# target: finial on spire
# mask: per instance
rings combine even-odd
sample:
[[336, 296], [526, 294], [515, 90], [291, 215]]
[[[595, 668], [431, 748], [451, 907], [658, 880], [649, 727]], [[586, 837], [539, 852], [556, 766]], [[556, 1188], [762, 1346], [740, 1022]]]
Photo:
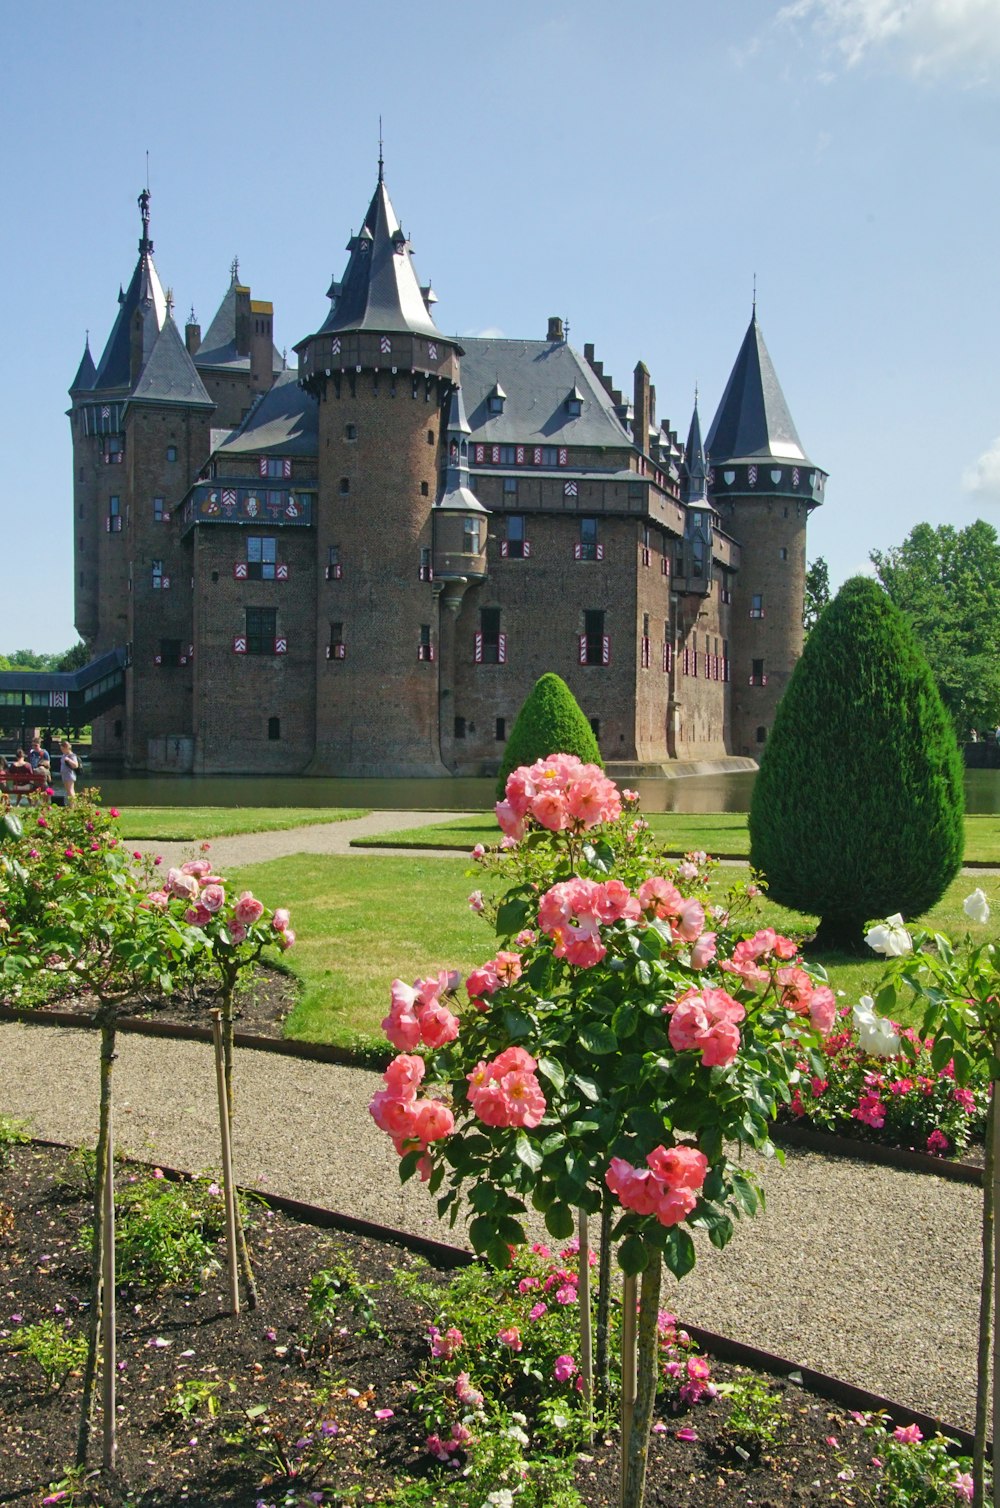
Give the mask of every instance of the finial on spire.
[[694, 388], [694, 407], [697, 408], [699, 391], [698, 381], [696, 378]]
[[175, 301], [172, 287], [167, 287], [165, 294], [165, 300], [168, 317], [172, 317], [172, 313]]
[[149, 207], [151, 195], [147, 186], [140, 194], [137, 201], [140, 210], [142, 226], [142, 234], [139, 244], [139, 250], [141, 254], [152, 253], [153, 245], [149, 237], [150, 213]]
[[383, 138], [382, 131], [382, 118], [380, 114], [379, 119], [379, 146], [378, 169], [378, 182], [381, 184], [384, 180]]
[[232, 261], [230, 270], [232, 283], [238, 281], [239, 267], [239, 262], [238, 255], [235, 255]]
[[197, 325], [197, 320], [194, 306], [192, 305], [189, 312], [187, 323], [190, 325]]
[[563, 321], [564, 335], [564, 342], [568, 344], [570, 329], [570, 322], [568, 316], [566, 316]]
[[756, 318], [756, 301], [757, 297], [756, 282], [756, 271], [753, 274], [753, 287], [752, 310], [753, 317]]

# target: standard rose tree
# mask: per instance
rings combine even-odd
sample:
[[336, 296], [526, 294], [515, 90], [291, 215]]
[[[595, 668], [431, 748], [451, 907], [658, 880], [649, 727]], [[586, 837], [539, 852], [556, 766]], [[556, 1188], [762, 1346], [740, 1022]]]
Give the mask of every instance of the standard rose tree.
[[[614, 1246], [626, 1278], [623, 1313], [627, 1328], [634, 1317], [636, 1276], [642, 1274], [636, 1416], [624, 1415], [627, 1506], [641, 1503], [655, 1387], [656, 1322], [662, 1264], [681, 1278], [696, 1261], [692, 1230], [701, 1229], [721, 1248], [732, 1236], [734, 1218], [759, 1207], [756, 1184], [726, 1153], [733, 1142], [770, 1153], [769, 1122], [800, 1080], [798, 1062], [835, 1019], [833, 992], [802, 965], [792, 941], [770, 930], [739, 929], [732, 899], [719, 906], [706, 890], [704, 854], [670, 867], [651, 843], [632, 796], [624, 797], [601, 770], [559, 753], [511, 773], [497, 815], [506, 837], [497, 850], [476, 855], [486, 872], [499, 880], [496, 898], [474, 897], [472, 906], [494, 922], [500, 946], [495, 956], [464, 981], [444, 970], [411, 986], [395, 980], [384, 1029], [399, 1052], [371, 1106], [372, 1115], [394, 1140], [404, 1178], [419, 1173], [453, 1221], [467, 1195], [472, 1245], [499, 1267], [525, 1238], [524, 1218], [529, 1201], [557, 1239], [572, 1235], [575, 1211], [602, 1217], [604, 1254]], [[598, 1343], [606, 1327], [607, 1269], [598, 1308]]]

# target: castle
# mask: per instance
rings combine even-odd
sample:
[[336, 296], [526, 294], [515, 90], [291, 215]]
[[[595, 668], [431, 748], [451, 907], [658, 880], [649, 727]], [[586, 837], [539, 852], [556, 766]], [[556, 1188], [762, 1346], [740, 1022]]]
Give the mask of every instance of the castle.
[[544, 671], [562, 675], [593, 725], [605, 760], [639, 766], [758, 753], [801, 648], [807, 516], [822, 499], [826, 475], [804, 454], [754, 313], [704, 446], [696, 403], [686, 444], [656, 415], [655, 390], [641, 361], [624, 396], [587, 344], [579, 355], [554, 317], [543, 339], [462, 338], [441, 334], [390, 201], [380, 160], [377, 185], [322, 325], [295, 345], [299, 365], [289, 368], [273, 344], [273, 309], [239, 280], [238, 265], [211, 325], [178, 328], [153, 262], [148, 193], [142, 193], [139, 257], [99, 363], [87, 347], [70, 390], [73, 452], [76, 626], [92, 654], [93, 756], [135, 770], [346, 775], [482, 774], [494, 771], [523, 698]]

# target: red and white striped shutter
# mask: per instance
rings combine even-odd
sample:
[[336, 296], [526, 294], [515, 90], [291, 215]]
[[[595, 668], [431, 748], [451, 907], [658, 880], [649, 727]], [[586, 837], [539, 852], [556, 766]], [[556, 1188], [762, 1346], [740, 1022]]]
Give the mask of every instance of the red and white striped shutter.
[[542, 464], [542, 447], [535, 447], [533, 453], [533, 461], [536, 466]]
[[504, 664], [507, 662], [507, 635], [501, 632], [498, 636], [498, 664]]
[[474, 448], [474, 458], [477, 463], [481, 463], [484, 461], [485, 449], [483, 445], [477, 444]]
[[247, 638], [243, 635], [234, 636], [233, 645], [234, 652], [238, 654], [247, 654]]
[[162, 657], [159, 653], [153, 656], [153, 662], [156, 667], [162, 665]]
[[525, 458], [525, 450], [524, 446], [517, 446], [516, 451], [516, 461], [518, 465], [524, 464]]
[[723, 680], [728, 683], [730, 679], [730, 663], [728, 657], [723, 657]]
[[267, 466], [267, 458], [263, 455], [259, 457], [258, 464], [258, 473], [260, 477], [266, 477], [268, 473]]
[[526, 540], [523, 543], [523, 557], [526, 558], [530, 557], [531, 551], [530, 541]]
[[483, 636], [481, 631], [476, 631], [474, 637], [474, 663], [479, 664], [483, 663]]
[[238, 580], [244, 580], [248, 579], [248, 566], [246, 561], [237, 561], [234, 565], [234, 578]]
[[599, 542], [596, 545], [596, 559], [599, 561], [603, 560], [604, 556], [604, 547], [603, 543]]
[[665, 554], [661, 559], [661, 573], [665, 576], [669, 576], [669, 560]]
[[686, 646], [683, 653], [683, 672], [686, 677], [690, 672], [690, 651]]
[[289, 578], [289, 568], [287, 563], [283, 562], [276, 563], [275, 579], [281, 581], [287, 581]]
[[193, 661], [194, 655], [194, 649], [193, 644], [189, 644], [188, 651], [188, 659]]
[[642, 635], [641, 639], [640, 660], [641, 668], [648, 669], [650, 664], [650, 642], [648, 637]]
[[568, 456], [567, 448], [560, 448], [558, 452], [558, 464], [562, 466], [567, 464]]
[[500, 541], [500, 554], [501, 558], [508, 558], [508, 541], [505, 539]]
[[602, 635], [602, 664], [605, 666], [610, 665], [611, 651], [610, 637], [607, 635]]
[[493, 445], [491, 452], [492, 464], [498, 464], [500, 460], [500, 445]]
[[274, 653], [277, 655], [282, 655], [287, 653], [287, 638], [283, 637], [279, 637], [274, 640]]
[[292, 474], [292, 459], [287, 457], [283, 458], [282, 467], [282, 474], [284, 478], [291, 478]]
[[579, 541], [574, 544], [574, 558], [579, 561], [582, 557], [582, 545]]
[[164, 575], [161, 580], [161, 590], [170, 590], [171, 582], [170, 576]]
[[587, 663], [587, 637], [585, 633], [578, 636], [578, 658], [579, 664], [584, 665]]
[[714, 679], [718, 681], [720, 678], [720, 658], [717, 653], [714, 657]]

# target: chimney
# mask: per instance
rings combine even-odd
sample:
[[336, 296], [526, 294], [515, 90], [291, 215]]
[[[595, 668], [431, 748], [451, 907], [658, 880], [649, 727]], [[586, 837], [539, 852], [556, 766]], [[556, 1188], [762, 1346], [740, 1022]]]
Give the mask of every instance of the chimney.
[[192, 317], [185, 327], [185, 344], [188, 354], [194, 357], [201, 345], [201, 327]]
[[268, 301], [252, 300], [250, 304], [250, 383], [252, 391], [261, 392], [269, 390], [273, 382], [273, 304]]
[[236, 290], [235, 317], [235, 342], [238, 355], [243, 356], [249, 356], [251, 352], [251, 328], [250, 291], [249, 287], [237, 285]]
[[633, 441], [642, 453], [647, 453], [649, 446], [650, 399], [651, 387], [648, 370], [641, 361], [636, 364], [634, 372], [633, 407]]
[[595, 348], [594, 343], [585, 343], [584, 350], [584, 358], [593, 369], [595, 365]]
[[551, 316], [548, 320], [548, 324], [547, 341], [560, 343], [564, 341], [563, 323], [562, 318], [558, 316]]

